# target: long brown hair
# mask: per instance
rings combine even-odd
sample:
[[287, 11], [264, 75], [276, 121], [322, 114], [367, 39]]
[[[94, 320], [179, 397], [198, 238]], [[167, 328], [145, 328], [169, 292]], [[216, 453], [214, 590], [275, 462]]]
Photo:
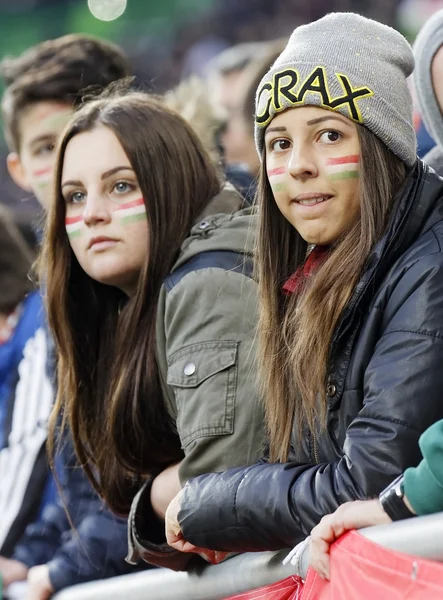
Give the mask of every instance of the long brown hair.
[[364, 127], [357, 125], [361, 151], [359, 194], [361, 209], [359, 218], [334, 245], [327, 258], [301, 294], [293, 294], [289, 297], [282, 294], [282, 285], [306, 259], [307, 244], [279, 211], [273, 197], [266, 173], [265, 161], [263, 157], [258, 195], [260, 218], [257, 258], [261, 304], [259, 326], [260, 345], [259, 356], [262, 387], [270, 442], [270, 456], [272, 461], [285, 461], [288, 455], [292, 431], [295, 426], [299, 439], [305, 426], [312, 432], [317, 427], [326, 425], [326, 393], [329, 352], [333, 332], [361, 274], [371, 250], [386, 228], [396, 194], [406, 179], [407, 168], [377, 137]]
[[[183, 119], [157, 99], [138, 92], [127, 94], [93, 100], [76, 113], [64, 132], [58, 148], [54, 188], [55, 197], [49, 214], [41, 262], [41, 273], [46, 282], [48, 316], [58, 350], [58, 393], [50, 424], [49, 451], [53, 458], [55, 432], [69, 425], [77, 455], [93, 485], [115, 512], [127, 514], [139, 478], [182, 457], [178, 436], [165, 408], [156, 358], [156, 312], [161, 287], [179, 253], [180, 247], [193, 225], [208, 203], [220, 190], [220, 181], [198, 137]], [[109, 127], [119, 140], [136, 174], [146, 206], [149, 232], [146, 260], [135, 295], [129, 299], [118, 289], [98, 283], [82, 270], [71, 249], [65, 229], [65, 204], [61, 191], [61, 177], [66, 148], [70, 140], [79, 133], [92, 130], [99, 125]]]

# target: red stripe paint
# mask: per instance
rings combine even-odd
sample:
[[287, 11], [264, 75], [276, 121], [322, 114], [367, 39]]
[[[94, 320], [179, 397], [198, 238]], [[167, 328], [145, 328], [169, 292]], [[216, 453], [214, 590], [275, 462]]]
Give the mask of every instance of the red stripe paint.
[[359, 161], [359, 155], [348, 155], [350, 156], [346, 156], [335, 158], [330, 158], [326, 160], [326, 164], [330, 166], [343, 164], [352, 163], [358, 163]]
[[66, 225], [71, 225], [79, 222], [83, 220], [83, 216], [81, 214], [80, 216], [72, 217], [66, 217], [65, 222]]
[[122, 204], [116, 207], [114, 210], [120, 210], [127, 209], [139, 206], [144, 205], [144, 201], [143, 197], [138, 199]]
[[277, 175], [284, 174], [286, 169], [284, 168], [286, 167], [279, 167], [277, 168], [271, 169], [268, 171], [267, 172], [268, 176], [272, 176]]
[[33, 172], [33, 176], [38, 176], [45, 175], [51, 173], [52, 169], [51, 167], [47, 167], [47, 168], [40, 169]]

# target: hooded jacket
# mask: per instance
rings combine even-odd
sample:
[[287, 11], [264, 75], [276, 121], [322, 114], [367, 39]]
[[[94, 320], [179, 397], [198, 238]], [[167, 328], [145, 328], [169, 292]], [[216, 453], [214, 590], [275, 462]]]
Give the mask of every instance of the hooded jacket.
[[293, 439], [293, 444], [301, 450], [298, 459], [285, 464], [262, 464], [198, 477], [187, 482], [178, 516], [184, 538], [198, 547], [234, 551], [257, 551], [291, 547], [307, 535], [325, 514], [331, 513], [343, 502], [377, 496], [398, 474], [420, 462], [419, 437], [432, 423], [443, 418], [443, 181], [421, 161], [417, 161], [396, 204], [386, 231], [368, 257], [367, 265], [337, 326], [331, 342], [328, 384], [323, 394], [328, 406], [327, 429], [300, 440]]
[[[189, 478], [203, 473], [223, 471], [231, 467], [254, 463], [262, 453], [264, 440], [263, 415], [256, 388], [255, 355], [255, 329], [257, 318], [257, 285], [250, 275], [250, 256], [253, 247], [256, 216], [252, 208], [236, 211], [242, 198], [228, 185], [206, 208], [206, 215], [215, 210], [223, 212], [211, 216], [202, 216], [182, 245], [180, 254], [160, 293], [157, 314], [157, 358], [166, 406], [176, 427], [184, 451], [178, 474], [183, 486]], [[164, 526], [153, 513], [150, 501], [150, 480], [134, 500], [129, 519], [129, 558], [132, 562], [140, 555], [149, 562], [172, 568], [184, 568], [190, 557], [175, 551], [165, 543]]]
[[443, 9], [435, 13], [425, 24], [420, 31], [414, 44], [415, 69], [413, 75], [416, 92], [423, 120], [427, 130], [437, 144], [424, 158], [424, 161], [437, 171], [438, 175], [443, 175], [443, 111], [437, 100], [432, 80], [431, 71], [432, 62], [436, 53], [443, 44]]

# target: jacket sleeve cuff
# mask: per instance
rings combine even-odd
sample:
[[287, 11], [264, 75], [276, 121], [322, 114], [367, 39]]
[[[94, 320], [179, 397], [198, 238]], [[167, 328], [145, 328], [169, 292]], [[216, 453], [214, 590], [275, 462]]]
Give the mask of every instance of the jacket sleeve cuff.
[[67, 568], [67, 565], [65, 561], [55, 559], [47, 563], [49, 571], [49, 578], [55, 592], [68, 587], [81, 583], [75, 573]]
[[153, 479], [149, 479], [143, 486], [133, 500], [128, 520], [128, 554], [126, 561], [134, 565], [141, 559], [150, 564], [179, 571], [186, 570], [195, 564], [195, 555], [185, 554], [174, 549], [167, 544], [165, 534], [165, 525], [154, 513], [150, 499], [151, 488]]
[[406, 469], [404, 476], [404, 491], [407, 498], [415, 512], [419, 515], [431, 514], [437, 512], [443, 511], [443, 489], [432, 473], [426, 460], [422, 460], [418, 467]]
[[36, 561], [34, 556], [23, 547], [19, 546], [14, 549], [14, 552], [11, 557], [12, 560], [15, 560], [25, 565], [29, 569], [40, 564], [42, 564], [41, 561]]

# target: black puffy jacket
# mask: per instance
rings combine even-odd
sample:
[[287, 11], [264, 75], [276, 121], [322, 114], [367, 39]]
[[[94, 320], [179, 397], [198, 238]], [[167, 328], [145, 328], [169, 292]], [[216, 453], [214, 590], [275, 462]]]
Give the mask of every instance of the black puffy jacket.
[[191, 480], [185, 487], [179, 518], [184, 538], [199, 547], [235, 551], [267, 550], [290, 547], [305, 537], [324, 515], [333, 511], [343, 502], [375, 496], [407, 467], [416, 465], [421, 458], [418, 443], [419, 435], [443, 415], [443, 181], [418, 160], [396, 207], [385, 234], [373, 249], [364, 272], [333, 336], [327, 388], [325, 392], [329, 406], [327, 432], [302, 440], [302, 460], [285, 464], [260, 464], [216, 474], [207, 474]]

